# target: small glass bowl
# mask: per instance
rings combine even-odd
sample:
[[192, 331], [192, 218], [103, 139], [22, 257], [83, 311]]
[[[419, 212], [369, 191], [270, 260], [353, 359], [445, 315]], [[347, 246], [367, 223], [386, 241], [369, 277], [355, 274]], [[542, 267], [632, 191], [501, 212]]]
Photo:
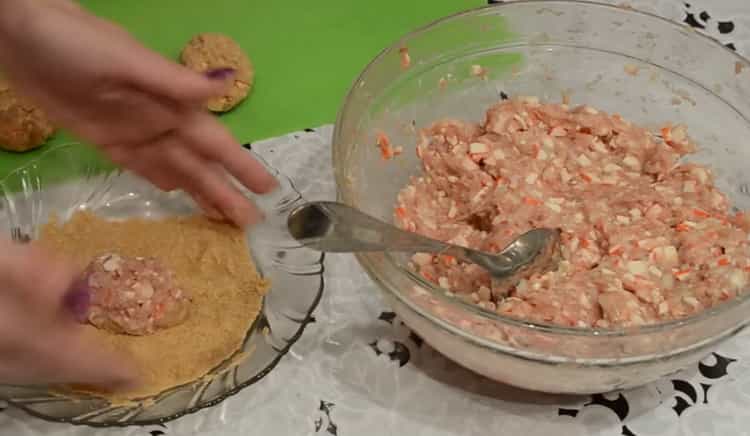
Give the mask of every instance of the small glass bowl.
[[[245, 341], [237, 353], [245, 352], [250, 355], [237, 366], [230, 365], [232, 358], [228, 359], [202, 378], [151, 397], [135, 400], [125, 405], [113, 405], [103, 399], [86, 395], [57, 395], [42, 387], [0, 385], [0, 399], [20, 408], [35, 416], [46, 420], [101, 427], [160, 424], [217, 404], [261, 379], [270, 372], [298, 339], [310, 320], [323, 292], [323, 255], [300, 246], [286, 231], [286, 215], [303, 199], [290, 180], [269, 167], [280, 181], [281, 188], [268, 196], [257, 196], [247, 193], [266, 214], [266, 220], [249, 232], [248, 241], [259, 272], [270, 281], [271, 287], [264, 299], [262, 311], [247, 333]], [[107, 218], [118, 219], [133, 217], [154, 218], [195, 213], [197, 209], [193, 202], [182, 192], [164, 193], [131, 174], [105, 165], [84, 146], [71, 144], [52, 148], [34, 161], [12, 173], [0, 182], [0, 231], [17, 241], [24, 242], [37, 237], [40, 228], [53, 212], [64, 221], [77, 211], [85, 209]]]
[[[363, 71], [350, 90], [338, 117], [333, 141], [334, 169], [340, 200], [384, 220], [391, 221], [397, 194], [422, 168], [415, 154], [416, 130], [444, 117], [480, 122], [487, 108], [508, 95], [538, 96], [542, 101], [559, 101], [569, 96], [572, 105], [587, 104], [655, 129], [669, 122], [685, 124], [701, 150], [687, 159], [713, 168], [719, 187], [738, 208], [750, 209], [750, 176], [746, 170], [750, 149], [745, 143], [750, 136], [750, 65], [747, 60], [689, 27], [626, 8], [581, 1], [520, 1], [495, 5], [445, 18], [407, 35], [377, 56]], [[381, 287], [397, 314], [432, 346], [456, 362], [493, 379], [528, 389], [559, 393], [594, 393], [639, 386], [681, 369], [699, 360], [718, 344], [745, 327], [750, 319], [750, 292], [690, 318], [634, 329], [584, 329], [532, 323], [498, 315], [465, 303], [417, 276], [407, 266], [408, 256], [368, 253], [356, 256], [366, 271]], [[382, 161], [375, 137], [383, 131], [394, 146], [402, 146], [405, 152], [389, 161]], [[405, 49], [411, 64], [404, 69]]]

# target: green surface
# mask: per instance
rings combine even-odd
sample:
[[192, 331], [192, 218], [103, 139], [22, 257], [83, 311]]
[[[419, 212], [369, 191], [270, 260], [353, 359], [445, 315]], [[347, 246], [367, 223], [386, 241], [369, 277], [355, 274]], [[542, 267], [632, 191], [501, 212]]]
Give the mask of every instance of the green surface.
[[114, 165], [104, 160], [93, 148], [82, 145], [67, 147], [46, 147], [43, 152], [34, 153], [34, 157], [40, 157], [44, 153], [48, 154], [42, 159], [38, 159], [34, 165], [24, 162], [26, 170], [11, 173], [0, 180], [0, 188], [4, 193], [26, 190], [34, 190], [54, 185], [59, 182], [63, 182], [75, 177], [86, 177], [90, 175], [99, 173], [103, 170], [114, 169]]
[[[109, 18], [123, 25], [148, 46], [172, 58], [176, 58], [181, 48], [192, 35], [202, 32], [222, 32], [234, 37], [251, 57], [256, 70], [256, 83], [250, 97], [235, 110], [220, 117], [240, 141], [247, 142], [332, 122], [345, 93], [356, 76], [378, 52], [404, 34], [437, 18], [486, 4], [484, 0], [383, 0], [367, 1], [345, 0], [288, 1], [278, 0], [214, 0], [208, 1], [186, 0], [81, 0], [82, 4], [98, 15]], [[13, 154], [0, 152], [0, 177], [36, 156], [40, 153]], [[68, 142], [73, 139], [61, 132], [47, 146]]]

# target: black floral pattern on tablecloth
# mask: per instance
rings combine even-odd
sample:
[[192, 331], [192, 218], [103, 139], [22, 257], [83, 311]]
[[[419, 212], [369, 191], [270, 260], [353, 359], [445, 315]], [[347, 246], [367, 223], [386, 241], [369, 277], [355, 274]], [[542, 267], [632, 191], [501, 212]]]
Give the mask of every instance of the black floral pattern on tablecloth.
[[[685, 379], [672, 379], [671, 383], [674, 390], [672, 409], [679, 419], [687, 409], [709, 403], [708, 393], [712, 386], [729, 375], [728, 366], [737, 360], [717, 353], [713, 353], [698, 364], [698, 372], [702, 378], [707, 379], [709, 383], [701, 382], [695, 383]], [[578, 417], [581, 411], [587, 407], [598, 406], [604, 407], [614, 413], [622, 424], [621, 432], [622, 436], [638, 436], [625, 423], [630, 413], [630, 406], [627, 392], [620, 392], [614, 399], [610, 399], [614, 394], [606, 396], [602, 394], [592, 395], [589, 401], [583, 404], [581, 408], [558, 408], [558, 415], [570, 417], [574, 419]], [[708, 362], [714, 359], [714, 363]]]
[[314, 428], [316, 433], [320, 433], [332, 436], [338, 436], [338, 426], [332, 421], [331, 414], [335, 406], [334, 402], [329, 402], [321, 399], [317, 411], [319, 415], [314, 422]]
[[[690, 3], [684, 3], [684, 15], [683, 22], [696, 29], [699, 29], [713, 36], [717, 36], [723, 38], [724, 36], [732, 34], [735, 29], [735, 25], [733, 21], [729, 20], [713, 20], [711, 14], [705, 10], [695, 10]], [[730, 41], [723, 44], [732, 50], [736, 50], [736, 45]]]
[[[676, 419], [680, 418], [687, 409], [709, 404], [709, 390], [714, 386], [725, 380], [729, 376], [728, 367], [738, 360], [718, 353], [713, 353], [708, 357], [697, 364], [699, 378], [695, 379], [674, 378], [668, 381], [674, 392], [664, 392], [657, 387], [656, 389], [665, 401], [671, 401], [671, 408]], [[383, 311], [377, 317], [378, 321], [389, 324], [394, 330], [404, 328], [408, 333], [394, 336], [401, 340], [395, 340], [388, 335], [372, 341], [368, 344], [373, 350], [376, 356], [387, 355], [393, 362], [398, 362], [400, 367], [406, 365], [410, 359], [412, 353], [416, 353], [423, 343], [422, 339], [406, 327], [393, 311]], [[581, 412], [587, 408], [596, 406], [605, 408], [615, 415], [619, 421], [621, 426], [620, 431], [622, 436], [638, 436], [638, 432], [627, 425], [632, 412], [628, 391], [609, 394], [599, 394], [591, 395], [588, 401], [583, 402], [579, 408], [563, 407], [558, 408], [557, 415], [574, 419], [580, 419]], [[320, 426], [324, 422], [321, 417]]]
[[378, 316], [378, 320], [389, 324], [394, 327], [407, 329], [408, 333], [402, 340], [387, 338], [379, 338], [374, 340], [368, 344], [374, 352], [376, 356], [387, 355], [391, 361], [398, 362], [400, 367], [404, 366], [410, 361], [412, 353], [411, 347], [415, 348], [414, 352], [422, 347], [424, 340], [414, 332], [408, 329], [403, 322], [399, 320], [394, 312], [390, 311], [383, 311]]
[[411, 357], [411, 353], [408, 347], [401, 342], [381, 339], [370, 343], [369, 345], [378, 356], [384, 354], [385, 354], [389, 357], [391, 361], [397, 361], [400, 367], [402, 367], [408, 363]]

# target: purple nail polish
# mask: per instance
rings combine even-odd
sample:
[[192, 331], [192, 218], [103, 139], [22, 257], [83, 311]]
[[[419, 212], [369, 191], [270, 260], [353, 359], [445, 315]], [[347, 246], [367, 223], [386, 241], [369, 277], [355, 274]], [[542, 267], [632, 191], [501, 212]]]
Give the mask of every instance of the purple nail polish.
[[75, 281], [68, 292], [64, 297], [63, 303], [66, 309], [74, 316], [77, 321], [82, 323], [87, 320], [90, 303], [90, 292], [87, 281], [85, 277], [81, 277]]
[[207, 71], [204, 73], [207, 78], [214, 80], [225, 80], [229, 78], [235, 74], [235, 70], [232, 68], [218, 68], [220, 69], [215, 69]]

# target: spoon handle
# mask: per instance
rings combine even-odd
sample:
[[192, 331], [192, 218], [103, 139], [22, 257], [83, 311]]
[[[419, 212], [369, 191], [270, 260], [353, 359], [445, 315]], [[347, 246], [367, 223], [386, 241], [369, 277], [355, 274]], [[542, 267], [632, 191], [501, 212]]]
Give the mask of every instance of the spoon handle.
[[[290, 230], [300, 242], [311, 248], [328, 252], [371, 252], [375, 251], [448, 253], [460, 248], [421, 236], [415, 233], [404, 231], [350, 207], [339, 203], [331, 202], [314, 202], [306, 204], [304, 211], [305, 215], [304, 219], [290, 220]], [[297, 222], [305, 224], [305, 230], [296, 228]]]
[[344, 204], [333, 202], [312, 202], [301, 206], [291, 212], [287, 224], [288, 230], [294, 238], [305, 246], [321, 251], [338, 253], [347, 252], [371, 252], [375, 251], [444, 254], [479, 265], [489, 272], [495, 280], [512, 277], [522, 270], [547, 270], [559, 246], [560, 230], [534, 229], [517, 238], [498, 254], [494, 255], [467, 248], [445, 243], [410, 232], [401, 230]]

